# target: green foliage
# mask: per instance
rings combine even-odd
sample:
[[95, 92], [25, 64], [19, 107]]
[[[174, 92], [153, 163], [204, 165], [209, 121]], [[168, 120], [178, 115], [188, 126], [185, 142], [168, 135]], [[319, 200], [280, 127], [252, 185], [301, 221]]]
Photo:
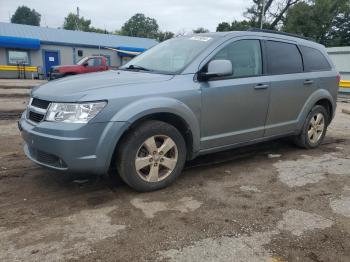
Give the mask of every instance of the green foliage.
[[41, 15], [34, 9], [31, 10], [31, 9], [25, 6], [19, 6], [14, 13], [11, 18], [11, 23], [22, 24], [37, 26], [41, 25], [40, 24], [41, 19]]
[[64, 20], [63, 28], [69, 30], [75, 30], [86, 31], [86, 32], [90, 31], [90, 27], [91, 21], [92, 20], [86, 19], [83, 17], [77, 17], [79, 16], [73, 13], [69, 13], [67, 17], [65, 17], [65, 22]]
[[161, 32], [162, 31], [158, 32], [157, 37], [156, 39], [160, 42], [170, 39], [174, 37], [174, 33], [169, 31]]
[[156, 39], [158, 35], [158, 31], [159, 27], [156, 20], [153, 18], [147, 17], [143, 14], [139, 13], [137, 13], [128, 20], [122, 27], [120, 33], [122, 35], [137, 37], [155, 38]]
[[90, 19], [86, 19], [83, 17], [78, 17], [78, 15], [73, 13], [69, 13], [67, 17], [65, 17], [65, 22], [64, 20], [63, 28], [67, 30], [76, 30], [88, 32], [93, 32], [106, 34], [110, 33], [108, 31], [103, 29], [97, 28], [91, 26], [91, 21]]
[[216, 29], [217, 32], [234, 31], [245, 31], [249, 29], [250, 28], [255, 27], [255, 23], [251, 21], [247, 21], [245, 20], [241, 21], [237, 21], [235, 20], [230, 24], [227, 22], [223, 22], [218, 25]]
[[283, 23], [285, 19], [287, 11], [293, 6], [303, 0], [253, 0], [253, 5], [246, 10], [245, 15], [253, 24], [254, 22], [254, 27], [260, 27], [262, 18], [264, 18], [263, 28], [268, 29], [279, 29]]
[[204, 33], [208, 33], [209, 31], [209, 30], [202, 27], [198, 27], [198, 28], [193, 30], [194, 35], [195, 34]]
[[216, 29], [217, 32], [222, 32], [231, 31], [231, 25], [227, 22], [223, 22], [219, 23]]
[[310, 5], [305, 2], [301, 2], [296, 5], [289, 10], [287, 15], [285, 24], [282, 29], [283, 31], [297, 34], [316, 39], [318, 34], [318, 26], [314, 18], [314, 8]]
[[330, 46], [350, 46], [350, 8], [349, 8], [340, 14], [334, 19], [332, 28], [331, 29], [328, 36], [327, 45]]
[[320, 43], [325, 45], [332, 46], [339, 44], [346, 44], [347, 33], [349, 29], [349, 4], [348, 0], [314, 0], [307, 2], [301, 2], [292, 7], [288, 12], [285, 23], [282, 29], [287, 32], [299, 34], [311, 38]]

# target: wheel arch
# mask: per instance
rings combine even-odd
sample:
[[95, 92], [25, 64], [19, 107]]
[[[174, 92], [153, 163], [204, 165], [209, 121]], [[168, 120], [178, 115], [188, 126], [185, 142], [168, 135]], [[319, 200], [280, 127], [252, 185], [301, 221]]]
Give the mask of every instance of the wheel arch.
[[329, 114], [330, 119], [328, 124], [330, 123], [334, 116], [335, 111], [336, 107], [336, 102], [335, 102], [333, 97], [332, 96], [327, 90], [323, 89], [318, 89], [309, 97], [299, 115], [298, 120], [299, 118], [298, 125], [298, 130], [302, 130], [301, 129], [309, 113], [315, 105], [320, 105], [324, 106]]
[[[120, 143], [125, 137], [131, 129], [148, 120], [157, 120], [165, 122], [176, 127], [183, 136], [185, 140], [188, 154], [187, 159], [191, 159], [194, 158], [199, 150], [200, 142], [200, 131], [198, 119], [191, 109], [186, 105], [180, 101], [170, 98], [157, 98], [145, 98], [132, 103], [119, 111], [113, 116], [112, 121], [124, 121], [128, 122], [128, 127], [122, 134], [115, 145], [113, 153], [114, 154]], [[114, 155], [111, 158], [112, 161]]]

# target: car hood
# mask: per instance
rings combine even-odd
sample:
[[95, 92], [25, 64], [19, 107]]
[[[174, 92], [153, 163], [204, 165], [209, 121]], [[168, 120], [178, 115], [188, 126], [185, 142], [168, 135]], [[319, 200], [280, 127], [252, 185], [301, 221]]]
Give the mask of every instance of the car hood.
[[121, 88], [131, 88], [131, 86], [146, 83], [151, 83], [167, 81], [174, 77], [172, 75], [156, 74], [152, 73], [116, 70], [110, 70], [108, 71], [77, 75], [64, 78], [52, 81], [33, 89], [32, 96], [51, 101], [59, 101], [63, 102], [68, 101], [77, 101], [84, 96], [93, 90], [107, 88], [114, 88], [117, 90]]
[[51, 68], [54, 70], [58, 70], [63, 68], [64, 69], [74, 69], [82, 66], [80, 65], [61, 65], [59, 66], [52, 66]]

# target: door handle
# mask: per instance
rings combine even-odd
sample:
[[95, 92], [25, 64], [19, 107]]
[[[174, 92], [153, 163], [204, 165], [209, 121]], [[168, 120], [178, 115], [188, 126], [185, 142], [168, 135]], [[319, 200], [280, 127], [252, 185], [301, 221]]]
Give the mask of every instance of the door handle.
[[267, 89], [269, 86], [270, 85], [264, 84], [258, 84], [253, 88], [258, 89]]
[[314, 81], [312, 80], [305, 80], [304, 83], [304, 85], [310, 85], [314, 83]]

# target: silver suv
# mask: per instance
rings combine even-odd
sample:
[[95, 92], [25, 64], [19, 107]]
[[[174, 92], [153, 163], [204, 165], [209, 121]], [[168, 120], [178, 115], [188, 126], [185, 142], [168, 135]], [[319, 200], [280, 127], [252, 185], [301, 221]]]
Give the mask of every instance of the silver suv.
[[335, 111], [339, 77], [323, 46], [305, 39], [279, 33], [249, 31], [237, 32], [212, 33], [179, 37], [161, 43], [139, 56], [117, 70], [69, 77], [42, 85], [32, 91], [30, 103], [18, 123], [25, 143], [24, 149], [27, 156], [37, 164], [54, 169], [70, 172], [106, 173], [113, 167], [125, 182], [137, 191], [150, 191], [162, 188], [172, 183], [181, 172], [186, 161], [205, 154], [286, 136], [293, 137], [297, 145], [306, 148], [315, 148], [322, 142]]

